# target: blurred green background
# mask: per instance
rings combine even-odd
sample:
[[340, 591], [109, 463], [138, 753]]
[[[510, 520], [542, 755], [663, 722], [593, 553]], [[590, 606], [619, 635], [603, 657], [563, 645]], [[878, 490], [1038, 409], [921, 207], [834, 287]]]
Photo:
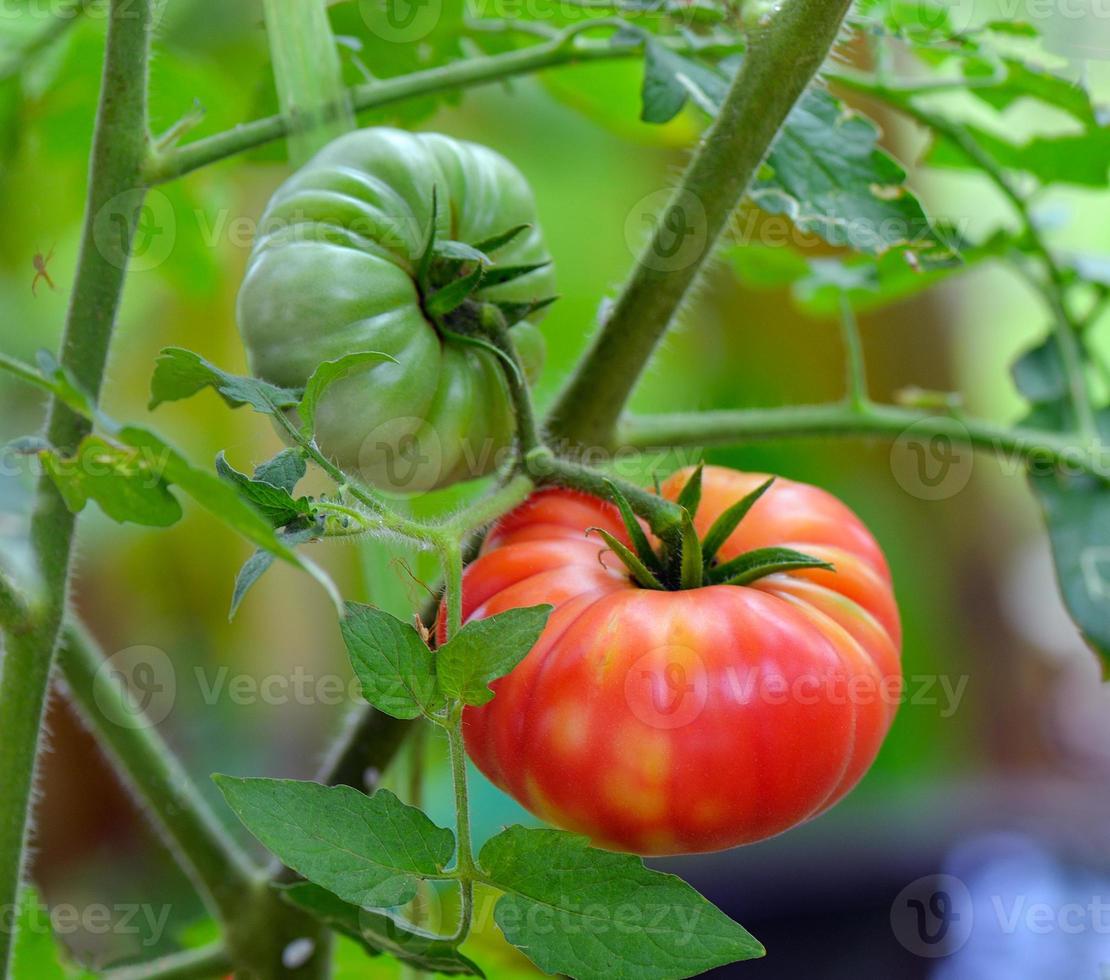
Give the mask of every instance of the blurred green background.
[[[1098, 672], [1059, 606], [1039, 517], [1016, 464], [960, 453], [958, 474], [937, 499], [918, 480], [906, 445], [826, 438], [709, 451], [708, 460], [818, 483], [840, 496], [870, 524], [890, 558], [905, 622], [905, 670], [911, 695], [866, 782], [832, 813], [784, 838], [729, 854], [669, 863], [744, 922], [771, 950], [767, 962], [734, 968], [735, 975], [814, 976], [982, 976], [917, 955], [890, 916], [898, 891], [999, 831], [1030, 841], [1062, 866], [1099, 874], [1107, 849], [1090, 842], [1105, 810], [1108, 715]], [[332, 609], [317, 587], [291, 570], [276, 567], [249, 596], [234, 623], [226, 621], [232, 581], [250, 546], [192, 507], [182, 522], [164, 533], [116, 525], [90, 507], [81, 525], [73, 601], [109, 654], [143, 645], [165, 653], [176, 679], [158, 725], [215, 802], [208, 772], [310, 777], [349, 704], [311, 691], [319, 678], [350, 678]], [[361, 120], [438, 130], [486, 143], [512, 159], [532, 181], [563, 296], [543, 324], [550, 356], [537, 397], [546, 403], [586, 344], [600, 303], [626, 275], [645, 230], [632, 220], [638, 201], [672, 185], [703, 122], [691, 109], [663, 128], [639, 123], [639, 67], [632, 63], [567, 69]], [[103, 398], [111, 416], [150, 424], [196, 461], [211, 461], [222, 448], [241, 470], [272, 455], [278, 440], [259, 415], [231, 412], [212, 394], [147, 413], [148, 383], [155, 355], [164, 345], [185, 345], [231, 371], [246, 369], [234, 322], [234, 302], [255, 222], [273, 188], [288, 174], [281, 145], [208, 168], [151, 193], [146, 245], [130, 275]], [[0, 346], [20, 359], [57, 346], [76, 258], [105, 20], [96, 6], [56, 44], [0, 83]], [[52, 704], [33, 872], [51, 903], [147, 903], [168, 908], [168, 928], [135, 936], [74, 932], [65, 941], [94, 966], [148, 956], [206, 936], [203, 908], [61, 697]], [[752, 291], [723, 259], [714, 265], [637, 391], [632, 408], [651, 411], [792, 404], [836, 398], [842, 388], [842, 359], [836, 324], [801, 315], [786, 291]], [[983, 267], [919, 299], [866, 316], [862, 325], [874, 392], [881, 399], [908, 385], [964, 391], [970, 411], [1011, 422], [1023, 412], [1006, 375], [1007, 364], [1046, 328], [1043, 313], [1019, 279], [1004, 270]], [[159, 17], [151, 90], [156, 133], [201, 105], [206, 114], [188, 140], [276, 109], [258, 3], [173, 0]], [[348, 595], [402, 611], [421, 601], [435, 569], [418, 556], [376, 545], [331, 544], [314, 549]], [[332, 10], [350, 79], [417, 68], [445, 55], [432, 43], [391, 48], [388, 65], [355, 3]], [[912, 184], [933, 211], [982, 229], [1008, 219], [979, 180], [912, 171]], [[1049, 198], [1062, 219], [1054, 244], [1092, 253], [1109, 247], [1107, 195], [1060, 191]], [[31, 464], [6, 455], [0, 483], [0, 544], [8, 561], [24, 563]], [[1110, 38], [1107, 21], [1060, 18], [1042, 24], [1062, 61], [1082, 62], [1097, 91], [1107, 74], [1093, 37]], [[44, 406], [39, 394], [0, 378], [0, 443], [38, 430]], [[478, 837], [527, 816], [475, 774]], [[491, 977], [527, 974], [529, 967], [485, 932], [475, 942]], [[36, 27], [44, 5], [7, 2], [0, 23], [9, 46]], [[888, 147], [909, 165], [921, 145], [916, 134], [882, 118]], [[428, 786], [434, 810], [449, 814], [446, 774], [436, 762]], [[348, 953], [347, 976], [390, 976], [391, 967]], [[31, 289], [33, 256], [53, 252], [48, 268], [58, 288]], [[987, 121], [997, 127], [1052, 124], [1020, 108]], [[674, 462], [655, 458], [623, 474], [641, 480]], [[451, 493], [412, 502], [418, 510], [452, 506]], [[249, 690], [267, 677], [286, 678], [266, 696]], [[404, 781], [404, 760], [387, 778]], [[1105, 936], [1096, 960], [1110, 962]]]

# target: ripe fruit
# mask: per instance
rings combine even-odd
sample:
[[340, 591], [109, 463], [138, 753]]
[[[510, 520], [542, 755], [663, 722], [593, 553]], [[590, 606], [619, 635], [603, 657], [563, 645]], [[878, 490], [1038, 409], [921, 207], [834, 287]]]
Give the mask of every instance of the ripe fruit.
[[[552, 825], [588, 834], [598, 845], [647, 854], [711, 851], [768, 838], [822, 812], [843, 797], [868, 770], [893, 719], [900, 691], [900, 627], [887, 564], [871, 534], [847, 507], [822, 489], [782, 479], [765, 488], [766, 476], [706, 467], [694, 525], [704, 537], [717, 519], [744, 498], [751, 510], [723, 541], [705, 573], [711, 582], [753, 562], [739, 557], [752, 549], [789, 548], [791, 552], [756, 552], [755, 560], [778, 555], [770, 573], [742, 585], [714, 584], [678, 591], [641, 587], [589, 527], [599, 528], [627, 547], [634, 542], [613, 504], [561, 488], [537, 493], [496, 525], [464, 579], [464, 617], [480, 618], [517, 606], [551, 603], [556, 607], [539, 642], [511, 675], [494, 683], [495, 699], [465, 713], [466, 744], [474, 761], [493, 782]], [[661, 492], [675, 501], [690, 475], [687, 471], [667, 480]]]

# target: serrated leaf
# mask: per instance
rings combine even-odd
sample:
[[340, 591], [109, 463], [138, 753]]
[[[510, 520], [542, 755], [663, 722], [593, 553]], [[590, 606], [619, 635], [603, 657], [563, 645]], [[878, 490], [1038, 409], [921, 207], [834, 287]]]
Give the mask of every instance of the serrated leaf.
[[712, 569], [711, 579], [714, 583], [738, 586], [747, 585], [762, 578], [776, 573], [818, 568], [833, 571], [835, 566], [826, 561], [788, 548], [766, 547], [751, 550]]
[[715, 90], [719, 84], [713, 70], [702, 64], [672, 50], [658, 39], [648, 36], [644, 39], [644, 74], [641, 95], [642, 102], [641, 119], [645, 122], [656, 124], [666, 123], [678, 114], [692, 94], [703, 90], [707, 86]]
[[414, 627], [375, 607], [347, 601], [340, 627], [353, 669], [361, 684], [364, 696], [373, 706], [395, 718], [410, 719], [433, 712], [443, 706], [443, 697], [438, 685], [434, 655]]
[[249, 831], [291, 869], [343, 899], [361, 907], [386, 907], [404, 905], [416, 896], [418, 879], [442, 878], [454, 851], [455, 841], [452, 831], [436, 826], [421, 810], [402, 803], [392, 792], [382, 789], [369, 796], [349, 786], [328, 786], [308, 781], [260, 778], [237, 778], [219, 774], [212, 776], [227, 802]]
[[584, 837], [557, 831], [514, 826], [487, 841], [478, 861], [492, 883], [505, 892], [493, 914], [506, 938], [546, 972], [566, 974], [580, 980], [680, 980], [719, 966], [765, 955], [763, 947], [741, 925], [730, 919], [681, 879], [645, 868], [640, 858], [591, 848]]
[[[1105, 658], [1110, 658], [1110, 484], [1078, 471], [1070, 472], [1035, 461], [1029, 465], [1028, 480], [1041, 506], [1048, 530], [1059, 589], [1069, 613], [1088, 643]], [[1051, 431], [1072, 432], [1075, 428], [1075, 414], [1069, 399], [1067, 377], [1055, 338], [1050, 338], [1021, 357], [1014, 366], [1015, 384], [1034, 407], [1024, 424]], [[1110, 444], [1110, 410], [1102, 409], [1095, 418], [1104, 444]]]
[[127, 522], [154, 527], [167, 527], [177, 522], [182, 516], [181, 505], [171, 492], [162, 476], [160, 459], [133, 447], [114, 444], [95, 434], [83, 438], [73, 457], [63, 457], [52, 451], [42, 451], [39, 456], [45, 471], [50, 476], [70, 511], [78, 514], [92, 498], [107, 516], [120, 523]]
[[305, 476], [307, 469], [306, 461], [301, 451], [292, 447], [281, 451], [270, 460], [263, 463], [256, 467], [253, 474], [253, 480], [267, 483], [283, 489], [292, 494], [300, 480]]
[[282, 888], [281, 893], [284, 899], [332, 929], [358, 942], [369, 955], [375, 956], [384, 952], [419, 970], [450, 975], [485, 976], [479, 966], [465, 956], [448, 940], [431, 934], [393, 916], [361, 908], [346, 902], [330, 892], [312, 883], [304, 882]]
[[[273, 564], [276, 559], [272, 553], [258, 548], [244, 563], [236, 575], [228, 618], [230, 622], [234, 618], [247, 592]], [[291, 547], [311, 540], [315, 533], [315, 528], [309, 527], [278, 535], [283, 543]]]
[[371, 351], [362, 351], [347, 354], [339, 358], [321, 363], [314, 371], [306, 385], [303, 397], [299, 402], [300, 430], [305, 439], [310, 439], [314, 431], [315, 415], [319, 402], [330, 385], [348, 375], [353, 371], [374, 363], [391, 362], [396, 363], [396, 359], [386, 353]]
[[222, 450], [216, 458], [216, 471], [219, 476], [235, 487], [243, 498], [266, 518], [273, 527], [281, 527], [310, 517], [312, 513], [311, 503], [306, 497], [295, 498], [285, 489], [263, 481], [253, 480], [237, 470], [227, 462], [225, 454]]
[[440, 688], [447, 697], [460, 699], [467, 705], [483, 705], [495, 696], [488, 683], [508, 674], [523, 660], [538, 641], [553, 607], [548, 605], [509, 609], [494, 616], [469, 622], [454, 636], [436, 651], [435, 662]]
[[210, 386], [233, 408], [246, 405], [263, 414], [274, 414], [284, 408], [294, 407], [299, 402], [300, 392], [292, 389], [282, 388], [257, 379], [229, 374], [218, 368], [193, 351], [175, 347], [167, 347], [161, 351], [156, 361], [151, 383], [151, 396], [148, 407], [152, 410], [164, 402], [187, 398]]

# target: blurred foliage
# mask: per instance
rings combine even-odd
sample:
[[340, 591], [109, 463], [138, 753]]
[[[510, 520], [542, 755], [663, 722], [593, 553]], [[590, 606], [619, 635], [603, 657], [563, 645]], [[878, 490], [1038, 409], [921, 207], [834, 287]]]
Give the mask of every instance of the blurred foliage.
[[[91, 510], [82, 523], [74, 601], [109, 652], [142, 643], [163, 648], [177, 668], [176, 704], [162, 727], [199, 776], [212, 770], [308, 776], [319, 749], [339, 726], [343, 703], [212, 699], [211, 689], [233, 675], [348, 675], [328, 600], [291, 569], [275, 568], [254, 590], [232, 625], [226, 615], [233, 579], [250, 548], [215, 520], [190, 506], [183, 522], [165, 532], [119, 527]], [[877, 396], [914, 384], [944, 389], [965, 378], [983, 383], [980, 405], [1015, 407], [1007, 381], [982, 377], [981, 363], [1009, 360], [1042, 322], [1027, 300], [1008, 312], [1007, 329], [967, 314], [984, 295], [975, 271], [938, 297], [918, 295], [947, 272], [908, 273], [904, 257], [844, 258], [815, 240], [794, 251], [770, 245], [731, 251], [714, 266], [635, 395], [636, 410], [732, 408], [836, 398], [843, 382], [826, 261], [839, 265], [861, 310], [894, 303], [863, 322]], [[998, 766], [996, 743], [976, 738], [996, 712], [1027, 708], [1039, 691], [990, 683], [1024, 641], [1005, 627], [992, 586], [1033, 526], [1033, 504], [999, 487], [994, 463], [978, 463], [969, 490], [944, 501], [925, 501], [899, 483], [888, 446], [811, 440], [712, 451], [711, 461], [817, 482], [844, 498], [876, 532], [890, 558], [904, 615], [906, 674], [974, 677], [961, 708], [947, 717], [940, 702], [906, 705], [864, 786], [840, 807], [866, 815], [870, 800], [893, 797], [910, 784]], [[640, 122], [641, 66], [619, 62], [572, 67], [455, 96], [407, 102], [365, 116], [362, 121], [435, 129], [487, 143], [512, 159], [532, 181], [547, 239], [556, 258], [562, 298], [543, 324], [550, 357], [537, 396], [547, 402], [586, 343], [600, 304], [627, 272], [645, 232], [633, 219], [640, 201], [670, 187], [703, 120], [692, 106], [661, 127]], [[0, 38], [0, 74], [0, 194], [7, 218], [0, 226], [0, 345], [26, 360], [39, 348], [56, 349], [75, 262], [104, 35], [104, 13], [99, 3], [50, 46], [22, 65], [19, 54], [42, 27], [41, 4], [5, 3]], [[155, 356], [164, 345], [185, 345], [232, 371], [245, 367], [234, 321], [234, 300], [255, 222], [271, 191], [287, 173], [283, 146], [275, 144], [151, 192], [151, 241], [130, 276], [106, 390], [108, 412], [147, 425], [148, 386]], [[277, 110], [259, 4], [176, 0], [162, 6], [152, 71], [151, 112], [156, 132], [203, 108], [189, 140]], [[993, 156], [1042, 177], [1066, 163], [1075, 182], [1089, 184], [1093, 159], [1105, 170], [1108, 149], [1092, 105], [1006, 58], [998, 86], [950, 101], [978, 123]], [[374, 28], [377, 6], [368, 0], [330, 8], [349, 84], [435, 67], [469, 52], [504, 50], [533, 39], [526, 33], [455, 30], [453, 4], [435, 32], [409, 45], [384, 41]], [[265, 421], [206, 396], [157, 410], [156, 428], [198, 462], [222, 450], [247, 467], [270, 457], [281, 445]], [[330, 544], [322, 557], [347, 593], [403, 614], [425, 597], [435, 563], [402, 547], [374, 543], [355, 547]], [[956, 185], [962, 160], [941, 140], [927, 159], [957, 169], [937, 181], [914, 166], [915, 138], [891, 125], [882, 145], [910, 164], [910, 181], [933, 208], [973, 223], [984, 218], [978, 181]], [[21, 554], [33, 465], [19, 463], [0, 480], [0, 547], [7, 556]], [[1054, 191], [1051, 201], [1081, 214], [1074, 231], [1052, 236], [1089, 256], [1107, 248], [1104, 204], [1090, 210], [1082, 191]], [[860, 5], [870, 30], [912, 34], [927, 41], [937, 29], [924, 4], [883, 1]], [[0, 443], [34, 431], [42, 415], [42, 397], [4, 378], [0, 380]], [[466, 948], [500, 978], [534, 974], [487, 923]], [[100, 886], [91, 857], [84, 873], [52, 862], [49, 837], [38, 857], [51, 898]], [[476, 835], [527, 816], [475, 775]], [[970, 40], [967, 46], [917, 49], [923, 60], [969, 72], [999, 68]], [[990, 228], [963, 251], [967, 270], [1011, 247], [1016, 228]], [[340, 976], [388, 976], [396, 964], [366, 960], [353, 944], [340, 942]], [[149, 845], [131, 864], [165, 863], [164, 891], [191, 917], [167, 858]], [[621, 475], [646, 482], [675, 459], [652, 457], [625, 464]], [[464, 491], [455, 489], [411, 501], [415, 514], [451, 508]], [[437, 764], [429, 792], [432, 817], [449, 810], [446, 775]], [[999, 23], [989, 32], [1005, 51], [1029, 43], [1020, 27]], [[51, 254], [48, 267], [58, 288], [31, 290], [34, 256]], [[90, 801], [69, 797], [69, 820], [81, 825]], [[1079, 133], [1052, 135], [1060, 111], [1080, 126]], [[950, 348], [944, 327], [951, 323], [972, 337]], [[709, 17], [690, 28], [701, 36], [716, 29]], [[139, 816], [122, 808], [113, 818], [131, 825]], [[47, 782], [46, 807], [54, 806], [55, 782]], [[482, 14], [496, 18], [501, 5], [490, 2]]]

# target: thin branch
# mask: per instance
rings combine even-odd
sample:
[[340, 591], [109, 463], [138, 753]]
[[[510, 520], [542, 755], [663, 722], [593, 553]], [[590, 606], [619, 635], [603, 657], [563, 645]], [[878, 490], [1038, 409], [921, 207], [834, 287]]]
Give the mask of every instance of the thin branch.
[[751, 36], [741, 70], [732, 84], [714, 123], [659, 220], [649, 242], [588, 351], [554, 405], [548, 419], [548, 429], [556, 439], [574, 445], [605, 446], [611, 441], [614, 427], [643, 370], [693, 284], [787, 116], [830, 52], [851, 0], [789, 0], [777, 7]]
[[[349, 89], [349, 104], [358, 113], [437, 93], [461, 90], [549, 68], [586, 62], [628, 59], [640, 55], [638, 46], [578, 39], [582, 32], [607, 23], [600, 21], [577, 24], [564, 30], [547, 42], [496, 55], [464, 60], [391, 79], [377, 80]], [[165, 182], [226, 158], [287, 136], [290, 130], [289, 120], [280, 114], [240, 125], [230, 130], [152, 155], [146, 169], [147, 180], [153, 184]], [[676, 50], [686, 50], [689, 45], [677, 45]]]
[[169, 955], [152, 961], [106, 971], [100, 974], [101, 980], [204, 980], [228, 974], [233, 967], [233, 963], [222, 942], [195, 949]]
[[1007, 427], [976, 419], [871, 403], [862, 411], [841, 402], [833, 404], [633, 416], [624, 417], [618, 431], [619, 445], [640, 449], [690, 445], [698, 446], [740, 444], [759, 440], [829, 436], [887, 435], [897, 437], [912, 427], [915, 436], [946, 436], [959, 444], [1022, 460], [1083, 471], [1110, 481], [1110, 460], [1099, 444], [1081, 445], [1058, 434], [1029, 429]]
[[[139, 176], [147, 154], [148, 129], [146, 99], [151, 8], [149, 0], [111, 0], [102, 84], [90, 164], [89, 191], [77, 270], [62, 341], [61, 363], [94, 399], [99, 392], [133, 236], [143, 196]], [[29, 819], [40, 728], [56, 645], [63, 620], [75, 520], [51, 480], [43, 476], [38, 484], [31, 528], [31, 543], [43, 586], [44, 604], [32, 632], [9, 635], [0, 683], [0, 717], [4, 718], [5, 734], [0, 745], [0, 895], [0, 907], [14, 907], [22, 869], [24, 840]], [[56, 399], [51, 399], [47, 429], [48, 442], [66, 452], [71, 450], [90, 429], [87, 422]], [[12, 930], [0, 930], [0, 976], [6, 975], [12, 942]]]

